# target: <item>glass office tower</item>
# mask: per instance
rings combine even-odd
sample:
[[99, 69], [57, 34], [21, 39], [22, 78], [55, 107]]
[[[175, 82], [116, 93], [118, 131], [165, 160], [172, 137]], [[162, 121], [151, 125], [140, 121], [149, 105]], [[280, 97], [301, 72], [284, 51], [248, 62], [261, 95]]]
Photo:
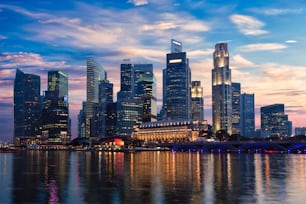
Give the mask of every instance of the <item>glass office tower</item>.
[[42, 113], [42, 121], [43, 123], [42, 128], [42, 132], [43, 138], [47, 139], [49, 143], [50, 142], [61, 143], [65, 143], [69, 142], [71, 137], [70, 132], [69, 106], [68, 99], [68, 75], [61, 71], [48, 71], [48, 89], [45, 93], [44, 98]]
[[241, 87], [240, 83], [234, 83], [233, 81], [232, 86], [232, 134], [236, 134], [240, 135], [241, 130], [240, 129], [240, 107], [241, 99], [240, 101], [241, 91]]
[[26, 74], [17, 68], [16, 75], [14, 83], [14, 141], [21, 139], [30, 138], [36, 139], [35, 138], [41, 135], [41, 114], [40, 91], [40, 76], [35, 75], [31, 74]]
[[241, 95], [241, 102], [240, 100], [241, 105], [240, 124], [241, 133], [240, 134], [241, 136], [250, 137], [254, 137], [255, 135], [255, 109], [254, 98], [254, 94], [247, 94], [245, 93]]
[[135, 97], [139, 97], [142, 101], [143, 107], [142, 113], [139, 114], [142, 115], [141, 122], [152, 122], [157, 120], [157, 111], [156, 84], [156, 80], [153, 71], [153, 65], [151, 64], [134, 64], [133, 68], [134, 70], [134, 95]]
[[203, 88], [201, 85], [201, 81], [192, 81], [191, 96], [191, 117], [193, 120], [197, 120], [200, 121], [204, 120], [204, 103], [203, 92]]
[[292, 125], [291, 121], [288, 121], [288, 115], [284, 113], [284, 104], [275, 104], [266, 106], [260, 108], [261, 114], [261, 129], [270, 132], [270, 136], [276, 136], [280, 137], [281, 136], [286, 137], [291, 136], [292, 130]]
[[227, 47], [227, 43], [219, 43], [215, 45], [215, 50], [213, 54], [214, 67], [212, 71], [212, 115], [214, 132], [221, 130], [225, 131], [230, 134], [232, 134], [232, 98], [231, 75], [231, 71], [229, 67], [229, 53]]
[[181, 52], [181, 48], [182, 44], [178, 41], [172, 40], [171, 43], [171, 53], [167, 54], [166, 60], [167, 64], [166, 70], [162, 73], [166, 75], [164, 78], [165, 82], [165, 90], [166, 92], [164, 96], [166, 98], [164, 106], [166, 110], [166, 118], [169, 120], [177, 120], [181, 119], [186, 120], [190, 119], [191, 115], [191, 73], [188, 60], [185, 52]]
[[97, 134], [98, 130], [94, 129], [98, 127], [98, 125], [93, 123], [98, 120], [95, 120], [93, 117], [97, 115], [96, 111], [98, 110], [99, 96], [99, 83], [103, 80], [105, 80], [105, 72], [102, 66], [96, 61], [91, 57], [87, 57], [87, 91], [86, 106], [85, 115], [86, 113], [85, 132], [85, 136], [88, 137], [95, 136], [99, 136], [95, 134]]

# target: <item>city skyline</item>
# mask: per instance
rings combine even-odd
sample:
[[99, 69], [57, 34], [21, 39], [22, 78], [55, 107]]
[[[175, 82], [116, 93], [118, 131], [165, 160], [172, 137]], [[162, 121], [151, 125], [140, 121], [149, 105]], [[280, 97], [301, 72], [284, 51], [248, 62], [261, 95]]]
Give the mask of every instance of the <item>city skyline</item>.
[[157, 94], [159, 110], [162, 103], [162, 71], [166, 66], [166, 55], [170, 49], [170, 39], [175, 39], [181, 41], [190, 63], [192, 81], [198, 80], [203, 85], [205, 118], [211, 123], [211, 70], [213, 66], [213, 56], [214, 45], [219, 42], [227, 42], [230, 55], [230, 68], [232, 72], [232, 81], [241, 83], [241, 93], [255, 93], [256, 128], [260, 128], [260, 107], [272, 104], [281, 103], [285, 104], [285, 111], [294, 127], [299, 126], [306, 126], [305, 119], [306, 106], [304, 85], [306, 68], [302, 53], [305, 53], [306, 31], [300, 28], [300, 22], [306, 19], [306, 12], [303, 8], [305, 1], [295, 2], [284, 1], [246, 2], [235, 1], [231, 2], [217, 1], [169, 1], [132, 0], [128, 1], [83, 1], [66, 1], [61, 3], [44, 1], [34, 1], [20, 2], [2, 1], [0, 5], [0, 22], [2, 26], [2, 31], [0, 35], [0, 137], [12, 136], [13, 130], [13, 85], [17, 67], [24, 72], [41, 76], [41, 90], [47, 90], [47, 72], [51, 70], [61, 70], [68, 74], [69, 86], [69, 98], [73, 137], [77, 137], [77, 115], [82, 106], [82, 101], [86, 101], [86, 58], [91, 55], [103, 66], [108, 73], [109, 82], [114, 83], [114, 96], [120, 90], [120, 65], [123, 59], [130, 58], [133, 63], [152, 63], [157, 81]]

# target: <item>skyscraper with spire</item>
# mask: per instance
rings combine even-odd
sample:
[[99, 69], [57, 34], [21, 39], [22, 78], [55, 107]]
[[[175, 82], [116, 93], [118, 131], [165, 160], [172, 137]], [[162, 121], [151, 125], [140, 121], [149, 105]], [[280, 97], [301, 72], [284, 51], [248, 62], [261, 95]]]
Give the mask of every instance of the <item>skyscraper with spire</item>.
[[219, 43], [215, 45], [215, 50], [213, 54], [214, 67], [212, 71], [212, 115], [214, 132], [221, 130], [225, 131], [230, 134], [232, 134], [232, 94], [231, 75], [231, 71], [229, 67], [229, 53], [227, 47], [227, 43]]

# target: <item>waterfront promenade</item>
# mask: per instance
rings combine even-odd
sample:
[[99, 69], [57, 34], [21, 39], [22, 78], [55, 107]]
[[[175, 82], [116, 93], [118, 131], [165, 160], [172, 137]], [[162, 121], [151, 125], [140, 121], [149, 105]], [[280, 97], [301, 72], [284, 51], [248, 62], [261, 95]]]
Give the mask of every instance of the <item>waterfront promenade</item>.
[[236, 141], [232, 142], [200, 142], [178, 143], [173, 143], [151, 144], [148, 146], [151, 148], [155, 148], [168, 149], [174, 151], [191, 151], [210, 152], [212, 153], [217, 152], [238, 152], [271, 153], [275, 152], [288, 153], [306, 153], [306, 141]]

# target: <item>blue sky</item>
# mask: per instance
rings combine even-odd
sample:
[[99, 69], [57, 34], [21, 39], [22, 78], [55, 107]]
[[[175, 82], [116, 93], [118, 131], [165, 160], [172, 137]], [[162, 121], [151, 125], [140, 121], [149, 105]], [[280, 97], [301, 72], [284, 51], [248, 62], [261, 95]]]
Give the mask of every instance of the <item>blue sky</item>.
[[86, 96], [86, 56], [93, 56], [105, 69], [108, 73], [108, 77], [115, 87], [115, 95], [119, 88], [119, 71], [122, 60], [128, 58], [134, 63], [152, 63], [157, 80], [159, 107], [161, 106], [162, 92], [162, 70], [165, 66], [166, 56], [170, 49], [170, 42], [172, 38], [181, 41], [189, 59], [192, 72], [192, 80], [201, 80], [204, 89], [205, 111], [205, 118], [211, 123], [211, 70], [213, 65], [212, 56], [215, 44], [219, 42], [227, 42], [230, 54], [230, 66], [232, 70], [232, 81], [241, 83], [242, 92], [255, 93], [256, 113], [256, 127], [260, 126], [259, 107], [276, 103], [284, 103], [286, 112], [294, 126], [306, 126], [305, 117], [306, 110], [305, 93], [306, 69], [304, 53], [306, 53], [306, 30], [303, 25], [306, 20], [305, 0], [301, 1], [284, 0], [246, 1], [233, 0], [229, 1], [214, 0], [202, 1], [185, 0], [181, 1], [169, 0], [129, 0], [121, 1], [103, 0], [77, 1], [67, 0], [63, 1], [31, 0], [24, 1], [16, 0], [1, 0], [0, 5], [0, 138], [12, 136], [13, 120], [13, 84], [17, 67], [26, 73], [37, 74], [41, 76], [41, 89], [46, 91], [47, 85], [46, 80], [48, 71], [60, 69], [69, 75], [69, 98], [73, 132], [76, 137], [77, 115]]

